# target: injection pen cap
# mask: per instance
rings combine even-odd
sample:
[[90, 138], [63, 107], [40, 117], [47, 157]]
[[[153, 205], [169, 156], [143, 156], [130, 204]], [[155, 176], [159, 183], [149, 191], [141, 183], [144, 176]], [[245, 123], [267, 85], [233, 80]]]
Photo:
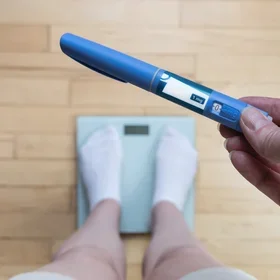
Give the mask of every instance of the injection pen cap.
[[130, 56], [107, 47], [75, 35], [70, 33], [67, 33], [61, 36], [60, 43], [61, 50], [67, 55], [76, 61], [89, 68], [102, 74], [121, 81], [130, 83], [136, 86], [149, 91], [154, 77], [159, 69], [156, 67], [147, 63]]

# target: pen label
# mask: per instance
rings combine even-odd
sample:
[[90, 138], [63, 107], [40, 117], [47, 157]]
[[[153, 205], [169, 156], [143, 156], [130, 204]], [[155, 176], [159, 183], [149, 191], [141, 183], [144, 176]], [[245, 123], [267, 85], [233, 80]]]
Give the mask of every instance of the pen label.
[[200, 104], [205, 104], [205, 98], [202, 97], [195, 94], [192, 94], [191, 96], [191, 100], [198, 102]]
[[212, 90], [197, 84], [193, 82], [166, 71], [161, 77], [159, 85], [157, 90], [157, 94], [162, 95], [168, 99], [179, 101], [181, 105], [186, 107], [199, 113], [202, 113], [206, 105]]

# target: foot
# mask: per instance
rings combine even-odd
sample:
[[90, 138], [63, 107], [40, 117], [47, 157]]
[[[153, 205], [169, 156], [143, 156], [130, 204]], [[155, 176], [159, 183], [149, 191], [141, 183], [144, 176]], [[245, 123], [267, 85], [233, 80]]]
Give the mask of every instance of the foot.
[[114, 127], [109, 126], [104, 129], [94, 132], [84, 145], [82, 147], [80, 151], [80, 168], [83, 181], [87, 189], [90, 206], [91, 211], [100, 201], [107, 199], [113, 199], [119, 202], [120, 200], [120, 174], [122, 153], [119, 135]]
[[156, 159], [156, 172], [155, 191], [153, 203], [154, 206], [160, 202], [167, 201], [173, 203], [182, 212], [184, 205], [188, 191], [196, 173], [197, 165], [197, 152], [192, 146], [187, 138], [176, 130], [170, 127], [168, 127], [159, 144]]

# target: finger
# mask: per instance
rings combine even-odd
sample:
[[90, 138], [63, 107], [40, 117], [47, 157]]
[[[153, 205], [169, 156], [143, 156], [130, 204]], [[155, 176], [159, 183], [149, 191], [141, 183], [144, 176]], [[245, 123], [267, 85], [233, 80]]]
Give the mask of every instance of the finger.
[[257, 155], [256, 151], [255, 151], [245, 138], [244, 136], [237, 136], [230, 138], [226, 139], [224, 145], [228, 152], [235, 151], [243, 151], [249, 153], [254, 156]]
[[225, 138], [229, 138], [240, 135], [240, 133], [223, 125], [221, 124], [219, 124], [218, 127], [218, 129], [220, 133], [222, 136], [223, 137]]
[[273, 119], [273, 122], [278, 125], [280, 125], [280, 99], [276, 98], [260, 97], [244, 97], [239, 99], [255, 107], [267, 112]]
[[225, 141], [224, 145], [227, 150], [229, 153], [233, 151], [242, 151], [248, 153], [254, 157], [269, 168], [270, 168], [275, 171], [280, 173], [280, 164], [276, 164], [264, 158], [257, 154], [257, 153], [243, 136], [234, 136], [236, 137], [229, 138]]
[[245, 137], [250, 144], [257, 153], [261, 156], [269, 160], [274, 161], [280, 163], [280, 128], [275, 124], [269, 120], [258, 110], [253, 107], [247, 107], [243, 112], [241, 116], [240, 123], [241, 128]]
[[265, 166], [248, 153], [240, 151], [233, 151], [230, 155], [232, 163], [239, 173], [247, 180], [256, 187], [262, 192], [279, 205], [280, 205], [280, 175]]

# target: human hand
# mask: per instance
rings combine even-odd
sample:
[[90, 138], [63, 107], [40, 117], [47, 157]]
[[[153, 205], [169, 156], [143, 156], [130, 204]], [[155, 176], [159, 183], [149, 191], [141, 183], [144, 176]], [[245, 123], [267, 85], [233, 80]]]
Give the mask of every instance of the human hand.
[[260, 97], [248, 97], [240, 99], [249, 104], [265, 111], [273, 118], [273, 123], [254, 108], [249, 108], [245, 109], [241, 117], [240, 123], [243, 133], [243, 134], [234, 131], [222, 125], [219, 128], [221, 134], [225, 139], [225, 147], [230, 154], [231, 162], [241, 175], [276, 203], [280, 206], [280, 120], [280, 99]]

